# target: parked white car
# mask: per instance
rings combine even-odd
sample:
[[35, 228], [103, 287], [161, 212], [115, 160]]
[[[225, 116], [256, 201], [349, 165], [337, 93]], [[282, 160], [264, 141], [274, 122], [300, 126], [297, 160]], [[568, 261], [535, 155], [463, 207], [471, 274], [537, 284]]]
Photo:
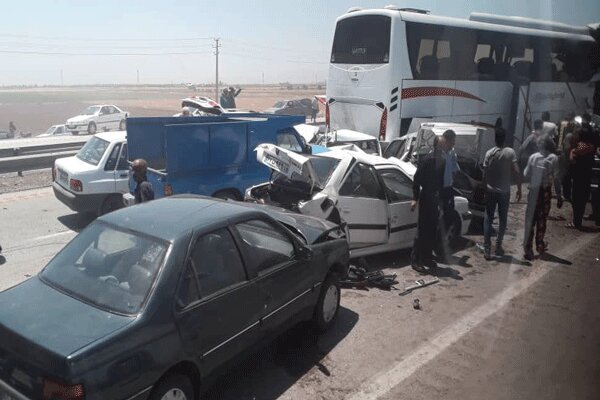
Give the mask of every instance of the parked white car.
[[81, 213], [92, 213], [98, 215], [102, 215], [119, 208], [123, 206], [122, 195], [129, 192], [129, 167], [127, 159], [127, 144], [125, 131], [117, 132], [102, 132], [92, 136], [75, 156], [57, 159], [53, 169], [53, 189], [56, 197], [74, 211]]
[[88, 107], [79, 115], [68, 119], [65, 124], [67, 128], [74, 136], [82, 132], [86, 132], [89, 134], [94, 134], [98, 131], [119, 130], [126, 130], [126, 120], [128, 116], [128, 112], [122, 110], [118, 107], [114, 105], [94, 105]]
[[[417, 211], [411, 211], [413, 180], [404, 173], [395, 161], [361, 152], [335, 149], [316, 155], [304, 155], [291, 152], [271, 144], [262, 144], [257, 147], [257, 160], [272, 169], [272, 181], [249, 188], [245, 194], [245, 200], [276, 205], [302, 213], [326, 219], [338, 223], [343, 222], [347, 224], [348, 238], [352, 257], [356, 257], [411, 247], [416, 233], [417, 221]], [[452, 224], [445, 231], [446, 238], [450, 243], [466, 232], [468, 224], [464, 222], [470, 218], [467, 200], [462, 197], [455, 197], [456, 214], [452, 219]]]
[[64, 124], [59, 124], [61, 125], [52, 125], [48, 130], [41, 134], [36, 137], [52, 137], [56, 136], [67, 135], [71, 133], [69, 131]]

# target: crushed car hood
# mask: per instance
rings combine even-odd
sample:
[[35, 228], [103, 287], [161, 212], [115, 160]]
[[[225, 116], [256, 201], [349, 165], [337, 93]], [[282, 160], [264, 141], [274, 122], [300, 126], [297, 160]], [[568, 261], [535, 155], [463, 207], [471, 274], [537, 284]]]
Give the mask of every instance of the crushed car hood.
[[318, 182], [318, 178], [308, 157], [293, 152], [271, 144], [261, 144], [254, 149], [257, 153], [257, 161], [273, 170], [282, 174], [291, 179], [294, 174], [302, 175], [308, 178], [313, 187]]
[[197, 109], [208, 114], [219, 115], [223, 114], [225, 111], [218, 103], [208, 98], [198, 97], [194, 97], [190, 98], [186, 98], [182, 100], [181, 108], [188, 107], [193, 109]]
[[308, 244], [314, 244], [319, 242], [325, 232], [333, 230], [339, 227], [339, 225], [323, 219], [307, 215], [296, 213], [282, 208], [269, 205], [248, 202], [243, 204], [249, 207], [259, 209], [266, 212], [274, 218], [292, 229], [300, 232], [303, 237], [307, 240]]

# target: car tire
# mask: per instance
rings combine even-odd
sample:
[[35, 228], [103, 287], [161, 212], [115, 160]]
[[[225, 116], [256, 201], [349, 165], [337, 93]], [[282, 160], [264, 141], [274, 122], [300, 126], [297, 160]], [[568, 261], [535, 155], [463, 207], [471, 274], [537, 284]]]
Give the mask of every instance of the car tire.
[[79, 132], [77, 131], [71, 131], [71, 134], [74, 135], [79, 135]]
[[333, 273], [330, 273], [323, 282], [317, 303], [314, 312], [313, 319], [313, 323], [318, 332], [322, 333], [328, 330], [334, 322], [339, 311], [341, 293], [340, 289], [339, 276]]
[[121, 196], [117, 195], [110, 195], [105, 198], [97, 214], [99, 216], [101, 216], [117, 210], [124, 207], [123, 201]]
[[120, 121], [119, 126], [119, 130], [122, 131], [126, 130], [126, 120], [124, 119]]
[[93, 122], [89, 122], [87, 130], [88, 134], [93, 135], [96, 133], [97, 129], [96, 124]]
[[240, 201], [242, 200], [241, 196], [234, 190], [222, 190], [213, 194], [213, 197], [225, 200], [229, 200]]
[[194, 390], [189, 378], [184, 375], [176, 374], [172, 374], [159, 382], [153, 390], [148, 400], [194, 400]]

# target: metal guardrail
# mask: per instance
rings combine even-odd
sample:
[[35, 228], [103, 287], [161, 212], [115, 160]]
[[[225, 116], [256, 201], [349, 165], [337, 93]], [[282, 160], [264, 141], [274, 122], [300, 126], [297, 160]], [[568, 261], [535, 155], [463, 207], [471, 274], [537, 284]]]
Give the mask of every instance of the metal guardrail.
[[56, 159], [75, 155], [81, 147], [85, 144], [87, 140], [72, 142], [74, 141], [37, 145], [33, 145], [14, 147], [0, 148], [0, 173], [20, 172], [38, 169], [50, 168], [53, 166]]

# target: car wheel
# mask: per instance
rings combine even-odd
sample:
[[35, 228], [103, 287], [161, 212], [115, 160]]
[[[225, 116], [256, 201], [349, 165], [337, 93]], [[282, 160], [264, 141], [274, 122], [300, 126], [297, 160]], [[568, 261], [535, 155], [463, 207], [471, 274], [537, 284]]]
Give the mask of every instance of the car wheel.
[[98, 212], [98, 216], [102, 216], [111, 212], [119, 209], [123, 207], [123, 202], [121, 197], [117, 195], [106, 196]]
[[445, 229], [438, 228], [438, 239], [436, 249], [436, 254], [443, 259], [447, 258], [449, 251], [457, 247], [458, 240], [461, 236], [461, 228], [462, 226], [460, 216], [455, 210], [448, 223], [444, 223], [443, 218], [440, 222], [446, 225]]
[[97, 128], [95, 123], [94, 122], [90, 122], [88, 125], [87, 132], [92, 135], [94, 135], [96, 132]]
[[126, 119], [125, 121], [124, 119], [120, 121], [119, 126], [119, 130], [122, 131], [126, 130]]
[[316, 306], [313, 318], [314, 324], [319, 332], [324, 332], [329, 329], [335, 320], [339, 311], [340, 299], [340, 290], [339, 277], [335, 274], [329, 274], [323, 283], [319, 297]]
[[71, 131], [71, 134], [74, 135], [79, 135], [79, 132], [77, 131]]
[[174, 374], [169, 376], [158, 384], [152, 392], [148, 400], [194, 400], [194, 392], [193, 387], [190, 381], [185, 375]]
[[219, 191], [214, 194], [213, 193], [213, 197], [226, 200], [230, 200], [241, 201], [241, 197], [236, 191], [232, 190], [221, 190], [223, 191]]

